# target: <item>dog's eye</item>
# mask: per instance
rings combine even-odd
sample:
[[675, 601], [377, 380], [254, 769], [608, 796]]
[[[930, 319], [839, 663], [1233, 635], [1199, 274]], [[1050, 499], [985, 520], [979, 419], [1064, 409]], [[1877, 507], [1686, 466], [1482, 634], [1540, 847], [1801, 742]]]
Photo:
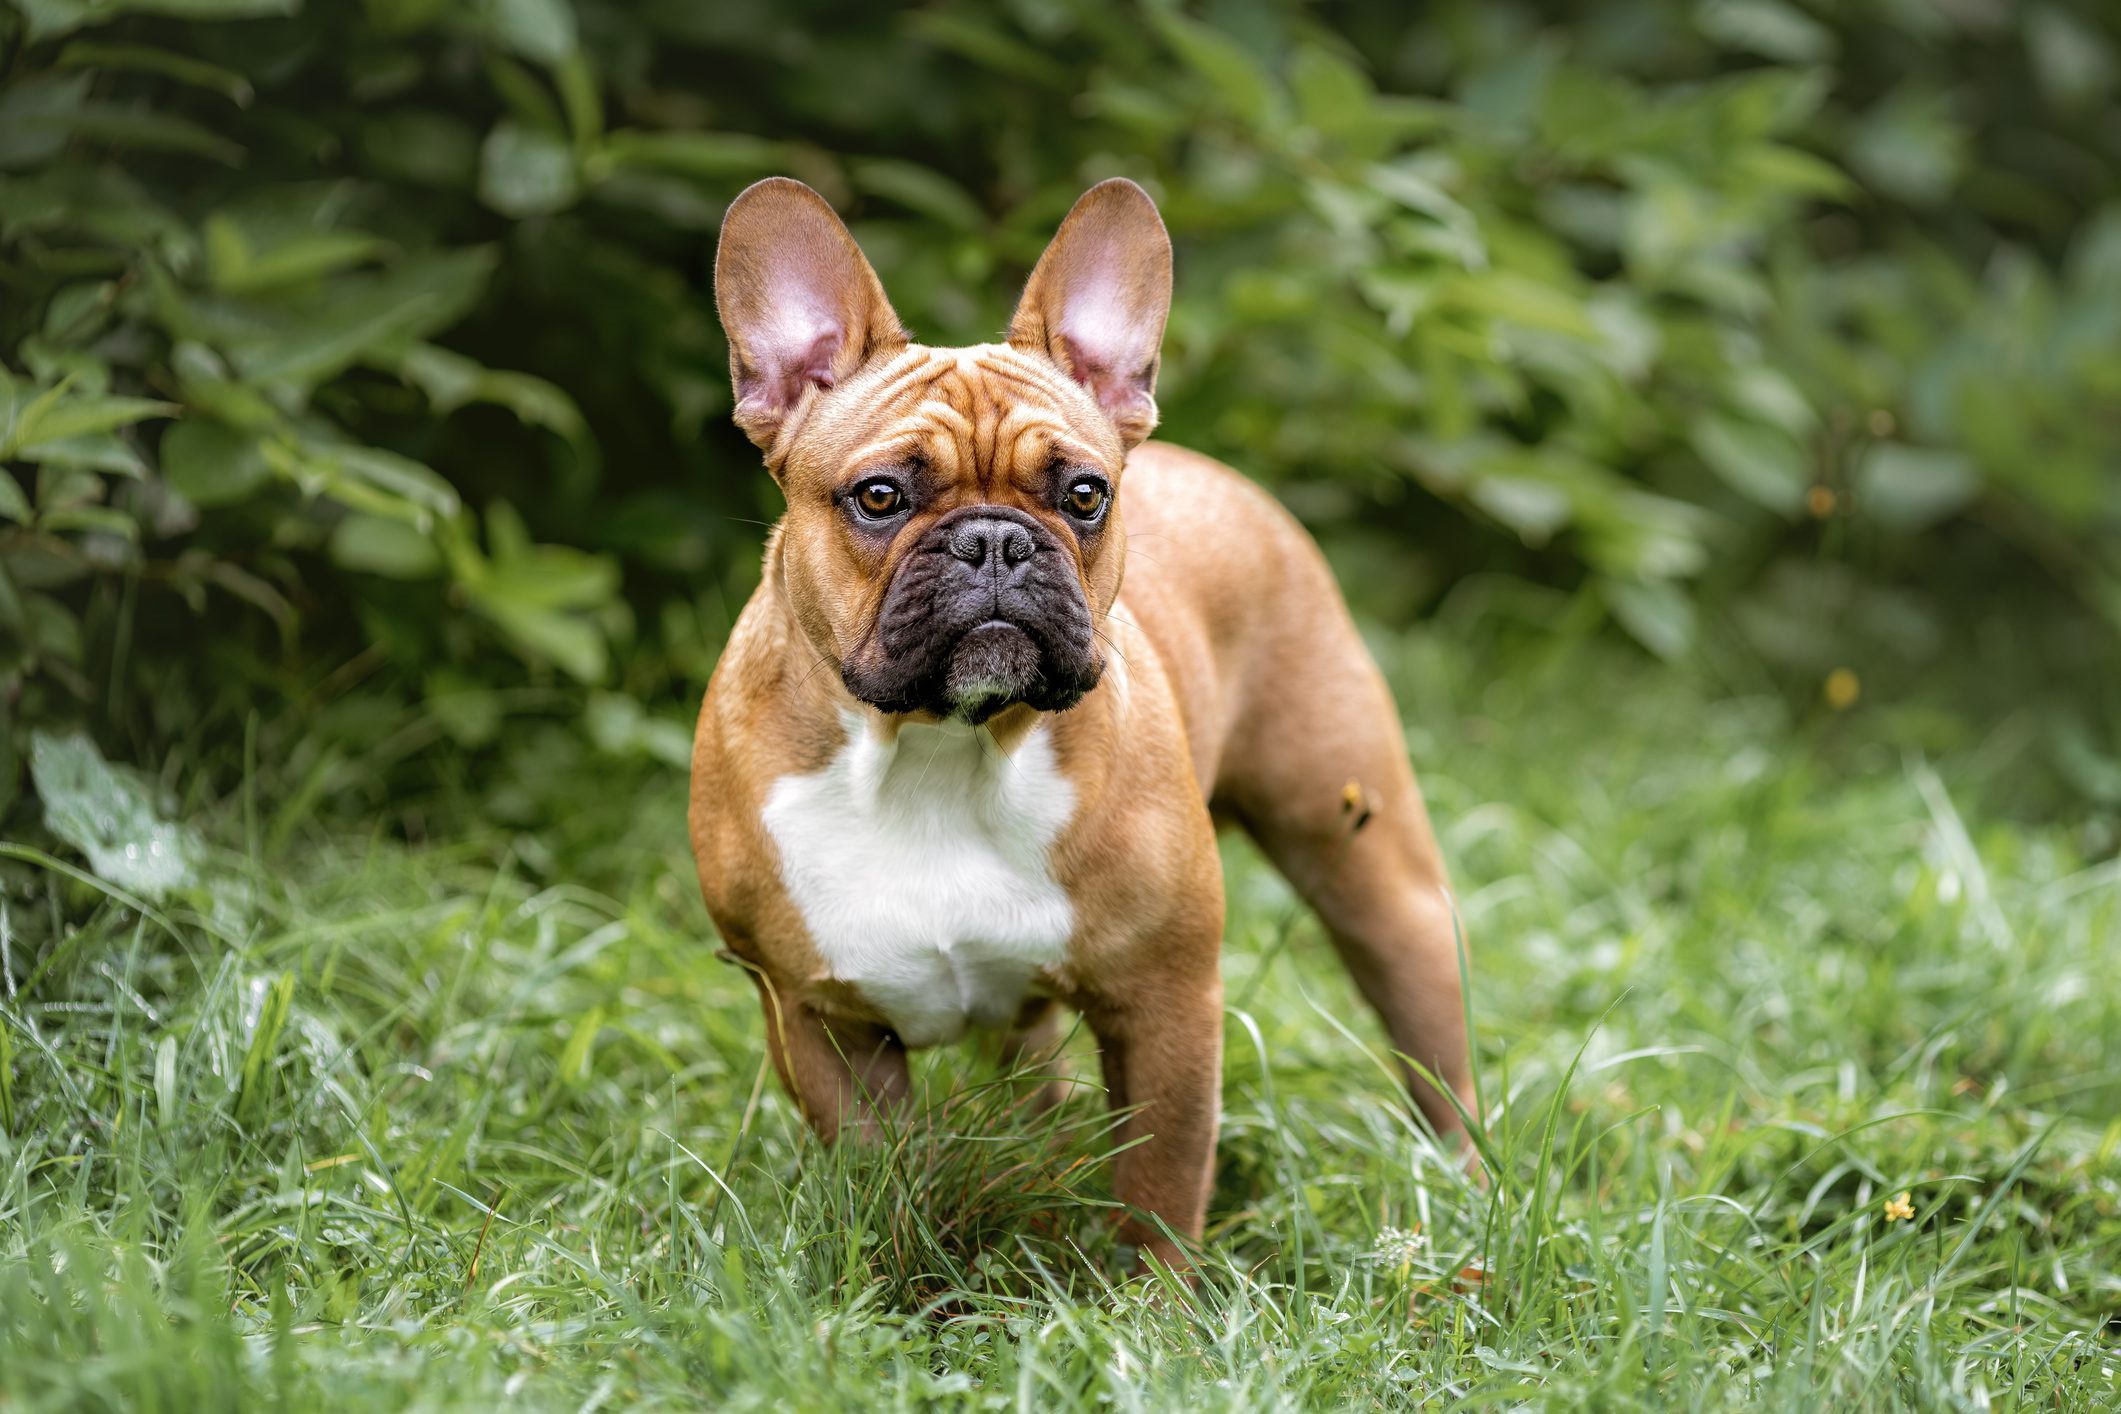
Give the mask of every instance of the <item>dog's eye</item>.
[[1085, 521], [1095, 520], [1105, 508], [1109, 493], [1103, 482], [1090, 478], [1082, 478], [1070, 483], [1063, 497], [1063, 509], [1072, 516]]
[[904, 507], [905, 497], [903, 492], [895, 483], [879, 479], [863, 483], [856, 490], [855, 503], [860, 513], [868, 519], [881, 520], [895, 515]]

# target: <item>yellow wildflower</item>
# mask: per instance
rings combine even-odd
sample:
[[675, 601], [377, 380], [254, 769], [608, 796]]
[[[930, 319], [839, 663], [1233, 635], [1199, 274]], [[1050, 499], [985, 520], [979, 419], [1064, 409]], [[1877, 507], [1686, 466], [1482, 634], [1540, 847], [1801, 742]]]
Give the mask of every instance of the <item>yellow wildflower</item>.
[[1910, 1192], [1904, 1191], [1895, 1197], [1888, 1200], [1884, 1207], [1885, 1219], [1888, 1223], [1905, 1220], [1912, 1220], [1914, 1216]]
[[1823, 694], [1828, 705], [1836, 711], [1843, 711], [1854, 705], [1860, 694], [1860, 683], [1856, 674], [1849, 668], [1837, 667], [1829, 673], [1824, 683]]

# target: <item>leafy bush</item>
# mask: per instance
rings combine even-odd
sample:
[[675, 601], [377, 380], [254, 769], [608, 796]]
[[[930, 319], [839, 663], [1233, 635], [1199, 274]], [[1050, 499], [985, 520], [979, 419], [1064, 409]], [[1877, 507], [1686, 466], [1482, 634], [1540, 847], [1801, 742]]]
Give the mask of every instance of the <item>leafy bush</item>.
[[[534, 0], [372, 0], [360, 9], [269, 0], [11, 0], [0, 102], [0, 626], [0, 813], [31, 726], [83, 723], [136, 759], [209, 748], [262, 706], [323, 699], [377, 665], [438, 702], [461, 741], [485, 741], [503, 705], [492, 686], [531, 677], [653, 694], [700, 679], [751, 578], [772, 489], [731, 429], [706, 272], [721, 207], [756, 176], [792, 172], [847, 211], [912, 327], [933, 340], [991, 338], [1051, 226], [1088, 180], [1122, 171], [1157, 191], [1180, 246], [1180, 277], [1162, 385], [1166, 429], [1273, 483], [1327, 541], [1368, 612], [1402, 619], [1472, 571], [1500, 569], [1569, 586], [1658, 654], [1762, 661], [1806, 690], [1857, 641], [1913, 672], [2000, 623], [2036, 667], [2109, 668], [2121, 614], [2121, 165], [2115, 13], [2103, 5], [1805, 6], [1780, 0], [1453, 4], [946, 0], [928, 7]], [[2079, 785], [2121, 800], [2114, 741], [2071, 719]]]

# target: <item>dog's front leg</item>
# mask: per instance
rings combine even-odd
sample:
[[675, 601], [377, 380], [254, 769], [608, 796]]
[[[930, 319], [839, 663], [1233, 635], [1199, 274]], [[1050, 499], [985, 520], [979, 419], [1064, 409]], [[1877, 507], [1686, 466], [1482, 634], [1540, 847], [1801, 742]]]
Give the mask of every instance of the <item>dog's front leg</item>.
[[1143, 1253], [1182, 1269], [1191, 1265], [1188, 1253], [1159, 1229], [1153, 1218], [1190, 1243], [1200, 1238], [1212, 1185], [1220, 1105], [1222, 1021], [1222, 986], [1212, 963], [1205, 977], [1173, 978], [1142, 987], [1123, 1001], [1090, 1009], [1085, 1015], [1098, 1041], [1110, 1104], [1131, 1110], [1118, 1132], [1121, 1143], [1130, 1144], [1115, 1161], [1114, 1195], [1132, 1210], [1121, 1226], [1121, 1239], [1137, 1244]]
[[804, 1003], [789, 997], [760, 972], [752, 975], [760, 993], [771, 1059], [783, 1084], [819, 1137], [830, 1144], [851, 1124], [858, 1138], [878, 1138], [883, 1113], [902, 1104], [911, 1090], [906, 1050], [894, 1034], [879, 1025], [828, 1019]]

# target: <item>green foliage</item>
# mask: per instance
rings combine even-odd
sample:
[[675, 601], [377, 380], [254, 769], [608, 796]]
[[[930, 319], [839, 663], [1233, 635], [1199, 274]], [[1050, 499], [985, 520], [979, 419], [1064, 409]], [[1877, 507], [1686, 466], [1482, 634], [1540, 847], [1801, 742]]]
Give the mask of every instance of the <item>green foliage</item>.
[[[991, 338], [1051, 225], [1088, 180], [1123, 171], [1157, 191], [1179, 244], [1180, 276], [1162, 387], [1166, 429], [1271, 482], [1327, 541], [1368, 613], [1403, 620], [1469, 572], [1500, 569], [1568, 586], [1664, 657], [1738, 652], [1811, 692], [1823, 654], [1919, 681], [2000, 612], [2046, 665], [2110, 655], [2121, 627], [2121, 424], [2121, 139], [2107, 122], [2121, 70], [2109, 6], [1803, 6], [1787, 0], [1447, 5], [948, 0], [922, 9], [734, 0], [708, 7], [529, 0], [307, 7], [266, 0], [21, 0], [0, 12], [0, 429], [0, 686], [12, 779], [32, 725], [81, 722], [147, 756], [200, 731], [228, 740], [261, 691], [290, 697], [367, 645], [400, 675], [695, 686], [753, 568], [773, 492], [730, 429], [706, 260], [725, 200], [761, 174], [798, 174], [848, 212], [913, 326], [931, 339]], [[2106, 725], [2068, 719], [2094, 765], [2121, 757]]]

